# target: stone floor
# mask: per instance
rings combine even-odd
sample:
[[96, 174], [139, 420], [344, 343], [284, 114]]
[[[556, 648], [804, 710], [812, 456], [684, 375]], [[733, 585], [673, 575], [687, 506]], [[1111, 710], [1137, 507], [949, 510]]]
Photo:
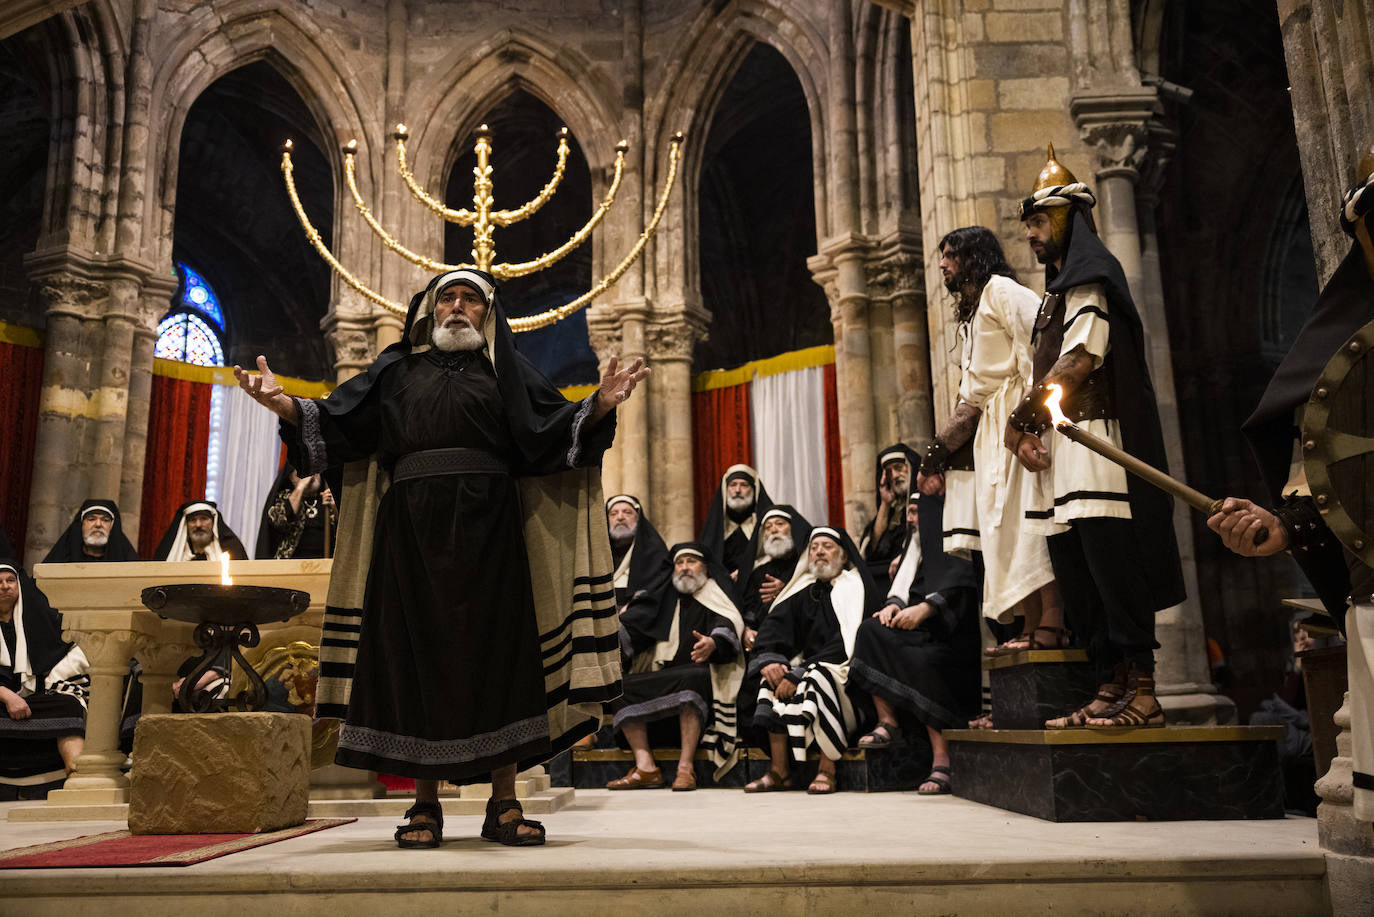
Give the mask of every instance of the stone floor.
[[[184, 868], [0, 871], [0, 915], [194, 915], [397, 914], [443, 913], [647, 915], [700, 914], [762, 915], [1146, 913], [1151, 914], [1328, 914], [1315, 820], [1296, 818], [1263, 821], [1055, 824], [949, 797], [920, 797], [912, 793], [842, 794], [821, 798], [793, 792], [749, 797], [732, 790], [610, 792], [578, 790], [574, 803], [545, 818], [551, 841], [543, 848], [510, 849], [482, 842], [478, 816], [450, 816], [442, 849], [401, 852], [390, 841], [394, 818], [378, 817]], [[0, 806], [0, 850], [117, 829], [117, 822], [4, 822], [9, 805]]]

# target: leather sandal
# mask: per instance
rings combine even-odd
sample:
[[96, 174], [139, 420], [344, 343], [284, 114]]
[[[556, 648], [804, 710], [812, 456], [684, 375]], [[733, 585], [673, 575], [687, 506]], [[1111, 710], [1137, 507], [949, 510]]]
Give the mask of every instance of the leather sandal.
[[[1118, 684], [1111, 683], [1100, 686], [1094, 699], [1082, 707], [1063, 717], [1047, 720], [1044, 725], [1049, 730], [1087, 727], [1089, 718], [1113, 716], [1122, 708], [1128, 704], [1133, 697]], [[1100, 701], [1109, 705], [1106, 710], [1095, 713], [1088, 712], [1093, 704]]]
[[[443, 832], [443, 812], [439, 803], [426, 802], [417, 802], [406, 811], [403, 817], [410, 823], [397, 826], [394, 836], [398, 847], [404, 849], [429, 848], [437, 848], [442, 844]], [[403, 835], [416, 832], [428, 832], [430, 836], [427, 840], [406, 839]], [[430, 817], [434, 821], [412, 822], [410, 820], [421, 815]]]
[[[486, 817], [480, 834], [484, 839], [508, 846], [518, 847], [544, 845], [546, 838], [546, 832], [541, 822], [524, 818], [522, 804], [516, 799], [499, 799], [491, 798], [487, 804]], [[499, 816], [513, 809], [519, 811], [521, 817], [502, 822]], [[537, 834], [521, 834], [519, 829], [523, 826], [537, 830]]]
[[[1152, 674], [1145, 674], [1133, 668], [1129, 674], [1127, 691], [1123, 697], [1125, 702], [1114, 706], [1110, 709], [1088, 719], [1087, 726], [1091, 728], [1160, 728], [1165, 726], [1165, 712], [1155, 697], [1155, 684]], [[1155, 709], [1149, 714], [1142, 712], [1136, 701], [1154, 701]]]
[[935, 790], [922, 789], [918, 787], [917, 791], [919, 795], [942, 795], [951, 793], [951, 784], [950, 780], [951, 772], [949, 766], [935, 765], [922, 785], [929, 783], [937, 785]]
[[635, 765], [624, 777], [615, 779], [606, 784], [606, 788], [610, 790], [632, 790], [637, 789], [660, 788], [664, 785], [661, 769], [657, 768], [650, 771], [641, 770]]
[[782, 775], [771, 769], [764, 776], [745, 784], [744, 793], [759, 793], [791, 790], [791, 775]]
[[679, 767], [674, 780], [671, 786], [671, 790], [675, 792], [690, 791], [697, 789], [697, 783], [694, 769], [689, 767], [685, 768]]
[[[1071, 635], [1068, 629], [1062, 627], [1046, 626], [1037, 626], [1031, 633], [1029, 649], [1036, 650], [1057, 650], [1069, 648]], [[1053, 635], [1052, 642], [1041, 641], [1037, 635], [1042, 631]]]
[[1034, 648], [1034, 640], [1033, 633], [1022, 633], [998, 645], [985, 649], [985, 655], [991, 657], [1010, 655]]
[[899, 724], [886, 722], [879, 722], [871, 731], [858, 740], [857, 747], [861, 749], [876, 749], [889, 747], [900, 735], [901, 731]]
[[810, 795], [827, 795], [836, 792], [836, 781], [835, 776], [824, 771], [818, 771], [812, 782], [808, 787], [806, 792]]

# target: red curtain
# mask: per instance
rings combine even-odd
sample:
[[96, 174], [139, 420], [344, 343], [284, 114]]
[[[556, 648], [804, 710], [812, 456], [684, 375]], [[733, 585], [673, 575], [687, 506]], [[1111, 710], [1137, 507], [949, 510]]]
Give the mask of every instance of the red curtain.
[[22, 563], [26, 530], [44, 359], [44, 349], [0, 342], [0, 376], [4, 381], [0, 386], [0, 417], [4, 418], [3, 448], [0, 452], [0, 524], [19, 557], [13, 558]]
[[826, 468], [829, 523], [832, 527], [843, 528], [845, 522], [842, 468], [839, 431], [839, 417], [835, 366], [832, 362], [824, 367], [825, 431]]
[[209, 429], [212, 385], [155, 375], [152, 382], [138, 545], [139, 555], [150, 560], [176, 508], [190, 500], [203, 498], [206, 490]]
[[749, 383], [692, 393], [692, 408], [694, 454], [695, 528], [700, 531], [711, 501], [719, 488], [721, 477], [727, 468], [738, 463], [753, 465], [749, 393]]

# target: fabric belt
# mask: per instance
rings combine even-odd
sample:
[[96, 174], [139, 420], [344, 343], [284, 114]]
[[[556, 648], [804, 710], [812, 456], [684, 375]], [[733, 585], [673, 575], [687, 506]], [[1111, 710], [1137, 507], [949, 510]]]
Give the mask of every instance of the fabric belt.
[[456, 474], [510, 474], [506, 463], [496, 456], [482, 450], [465, 448], [443, 448], [412, 453], [397, 460], [392, 473], [393, 483], [415, 478]]

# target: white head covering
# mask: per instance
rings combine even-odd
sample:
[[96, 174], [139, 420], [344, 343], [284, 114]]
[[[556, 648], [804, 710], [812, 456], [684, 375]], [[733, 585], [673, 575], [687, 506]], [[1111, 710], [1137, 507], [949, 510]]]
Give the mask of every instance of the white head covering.
[[219, 515], [215, 507], [203, 502], [192, 503], [184, 509], [178, 521], [177, 533], [169, 550], [166, 561], [192, 561], [195, 556], [191, 549], [187, 539], [187, 516], [196, 513], [208, 513], [213, 517], [211, 529], [212, 539], [204, 552], [208, 561], [219, 562], [224, 552], [219, 542]]
[[481, 273], [468, 269], [461, 269], [444, 274], [426, 291], [411, 329], [411, 343], [416, 350], [430, 346], [434, 313], [439, 295], [445, 288], [459, 282], [472, 286], [482, 295], [487, 306], [482, 330], [487, 352], [492, 358], [494, 367], [494, 351], [492, 346], [495, 332], [495, 312], [494, 306], [495, 288]]
[[[855, 637], [859, 626], [863, 619], [865, 607], [865, 595], [862, 575], [854, 568], [846, 551], [845, 567], [831, 582], [831, 602], [840, 626], [847, 657], [852, 656]], [[835, 541], [844, 552], [844, 540], [837, 530], [828, 526], [818, 526], [812, 530], [807, 543], [807, 550], [801, 551], [792, 577], [775, 599], [772, 608], [778, 608], [787, 599], [803, 591], [818, 580], [810, 568], [809, 557], [809, 544], [818, 537], [827, 537]]]
[[84, 520], [86, 516], [94, 512], [99, 511], [104, 512], [113, 518], [117, 515], [112, 505], [95, 503], [83, 510], [80, 514], [80, 518]]
[[[4, 640], [0, 638], [0, 666], [9, 666], [20, 680], [23, 693], [33, 693], [36, 689], [36, 682], [28, 652], [23, 619], [23, 591], [21, 585], [11, 619], [16, 632], [16, 646], [13, 658], [11, 658], [8, 645]], [[18, 578], [19, 574], [15, 567], [8, 564], [0, 564], [0, 572], [9, 571]]]

